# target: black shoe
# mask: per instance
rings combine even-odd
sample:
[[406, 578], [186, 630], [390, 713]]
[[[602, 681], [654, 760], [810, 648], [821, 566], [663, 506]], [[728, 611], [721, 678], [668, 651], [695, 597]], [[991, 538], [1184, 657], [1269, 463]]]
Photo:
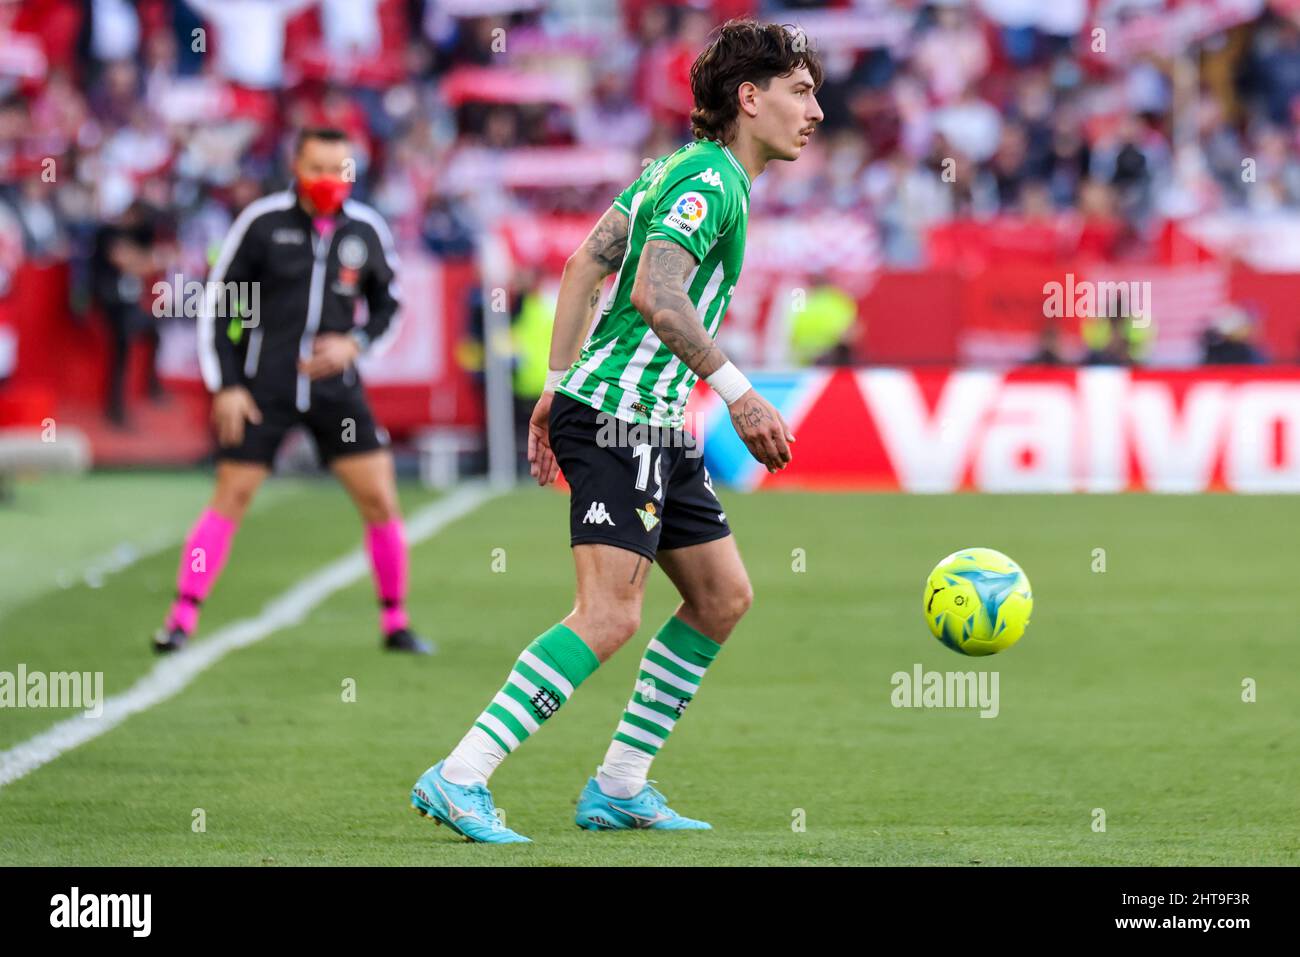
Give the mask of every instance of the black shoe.
[[179, 627], [169, 629], [164, 626], [157, 631], [153, 637], [152, 644], [154, 651], [160, 654], [165, 654], [181, 650], [188, 643], [189, 635]]
[[383, 643], [386, 650], [404, 652], [420, 655], [434, 655], [435, 647], [433, 643], [419, 637], [406, 627], [395, 631], [386, 636]]

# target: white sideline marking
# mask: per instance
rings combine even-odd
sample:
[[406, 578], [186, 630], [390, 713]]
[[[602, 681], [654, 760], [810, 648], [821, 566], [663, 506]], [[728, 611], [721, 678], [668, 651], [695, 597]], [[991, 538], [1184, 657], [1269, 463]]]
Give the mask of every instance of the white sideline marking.
[[[201, 673], [230, 652], [257, 642], [274, 632], [302, 621], [312, 610], [332, 594], [364, 577], [368, 571], [368, 559], [359, 548], [321, 568], [269, 602], [256, 617], [234, 622], [180, 652], [162, 659], [127, 691], [104, 700], [103, 713], [96, 719], [79, 715], [61, 721], [46, 730], [0, 754], [0, 787], [10, 784], [74, 748], [104, 734], [132, 716], [175, 696]], [[409, 544], [421, 542], [477, 508], [496, 493], [484, 486], [466, 486], [416, 512], [405, 524]]]

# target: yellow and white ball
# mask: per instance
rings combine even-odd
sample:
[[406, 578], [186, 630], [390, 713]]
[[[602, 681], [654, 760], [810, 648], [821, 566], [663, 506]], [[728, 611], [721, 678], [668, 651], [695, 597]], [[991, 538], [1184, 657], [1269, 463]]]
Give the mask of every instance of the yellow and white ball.
[[958, 550], [941, 560], [927, 578], [923, 598], [923, 612], [931, 633], [949, 648], [966, 655], [983, 656], [1003, 651], [1021, 638], [1029, 624], [1033, 601], [1030, 583], [1020, 566], [1004, 554], [993, 549], [976, 547]]

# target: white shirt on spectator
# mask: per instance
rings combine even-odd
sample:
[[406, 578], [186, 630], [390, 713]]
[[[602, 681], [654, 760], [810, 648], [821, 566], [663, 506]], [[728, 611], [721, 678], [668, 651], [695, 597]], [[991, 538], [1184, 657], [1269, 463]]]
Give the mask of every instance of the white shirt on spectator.
[[140, 24], [136, 8], [125, 0], [93, 0], [91, 46], [94, 57], [101, 62], [132, 59], [137, 51], [140, 39]]
[[934, 112], [934, 129], [945, 137], [951, 146], [970, 160], [980, 164], [991, 158], [996, 151], [1001, 133], [1002, 118], [998, 111], [988, 103], [973, 95]]
[[1043, 32], [1056, 36], [1073, 36], [1079, 33], [1088, 15], [1088, 0], [1055, 0], [1045, 3], [1040, 0], [979, 0], [979, 6], [989, 18], [1002, 25], [1009, 27], [1034, 27]]
[[930, 94], [941, 103], [955, 101], [969, 87], [979, 80], [989, 67], [989, 51], [983, 35], [974, 25], [964, 25], [955, 28], [935, 27], [923, 34], [917, 43], [913, 56], [914, 63], [927, 82]]
[[288, 20], [320, 0], [185, 0], [189, 5], [209, 22], [218, 34], [216, 38], [217, 71], [219, 75], [240, 85], [256, 89], [273, 89], [282, 86], [285, 45], [285, 28]]
[[372, 54], [380, 51], [382, 38], [378, 12], [380, 0], [322, 0], [321, 21], [325, 43], [332, 55], [343, 56], [354, 54]]

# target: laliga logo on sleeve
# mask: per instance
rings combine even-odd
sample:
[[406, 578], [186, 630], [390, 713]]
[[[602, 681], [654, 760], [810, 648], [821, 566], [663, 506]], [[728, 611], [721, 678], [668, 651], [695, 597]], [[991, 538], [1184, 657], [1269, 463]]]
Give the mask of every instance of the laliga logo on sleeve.
[[700, 194], [696, 192], [687, 192], [678, 199], [669, 215], [664, 219], [664, 224], [673, 228], [686, 235], [692, 235], [707, 213], [708, 207], [706, 199]]
[[703, 216], [707, 208], [707, 203], [699, 193], [687, 193], [680, 198], [674, 211], [690, 222], [698, 222]]

